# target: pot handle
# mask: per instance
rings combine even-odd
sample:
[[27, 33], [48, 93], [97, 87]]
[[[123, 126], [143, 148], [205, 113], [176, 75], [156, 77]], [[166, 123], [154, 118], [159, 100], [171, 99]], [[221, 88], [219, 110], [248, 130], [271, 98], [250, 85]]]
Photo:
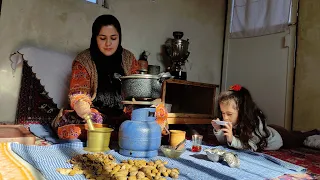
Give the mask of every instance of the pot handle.
[[168, 72], [164, 73], [160, 73], [158, 76], [158, 80], [161, 84], [164, 80], [171, 78], [173, 76]]
[[120, 79], [121, 75], [118, 73], [114, 73], [114, 78], [119, 80], [120, 81], [121, 81], [121, 77]]

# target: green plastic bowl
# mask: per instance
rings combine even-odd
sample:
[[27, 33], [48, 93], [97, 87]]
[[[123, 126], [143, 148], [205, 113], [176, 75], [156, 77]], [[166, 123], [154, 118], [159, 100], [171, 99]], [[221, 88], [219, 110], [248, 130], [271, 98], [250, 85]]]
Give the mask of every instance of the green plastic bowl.
[[166, 145], [162, 145], [160, 148], [162, 152], [163, 152], [166, 157], [173, 158], [179, 158], [181, 154], [183, 154], [184, 153], [186, 149], [185, 148], [180, 150], [176, 150], [170, 146]]

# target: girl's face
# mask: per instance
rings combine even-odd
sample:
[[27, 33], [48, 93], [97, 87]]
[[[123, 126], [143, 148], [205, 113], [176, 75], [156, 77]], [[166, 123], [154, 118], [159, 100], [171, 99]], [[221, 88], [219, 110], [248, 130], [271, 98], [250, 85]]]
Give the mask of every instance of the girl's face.
[[114, 54], [116, 51], [118, 47], [119, 43], [119, 34], [116, 29], [113, 25], [109, 25], [107, 26], [103, 26], [100, 30], [99, 34], [96, 38], [98, 47], [101, 52], [106, 56], [110, 56]]
[[233, 126], [237, 125], [238, 121], [238, 111], [237, 106], [234, 100], [229, 100], [231, 101], [223, 102], [222, 102], [219, 104], [222, 115], [224, 121], [232, 123]]

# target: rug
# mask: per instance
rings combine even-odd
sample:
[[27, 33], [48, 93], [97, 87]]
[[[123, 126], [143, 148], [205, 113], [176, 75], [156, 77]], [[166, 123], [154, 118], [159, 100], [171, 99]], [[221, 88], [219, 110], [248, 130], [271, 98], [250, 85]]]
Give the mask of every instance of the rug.
[[43, 85], [41, 84], [39, 79], [37, 79], [36, 74], [32, 72], [32, 67], [28, 65], [28, 61], [23, 61], [22, 77], [18, 103], [16, 117], [16, 124], [51, 124], [52, 121], [59, 112], [57, 106], [49, 96]]
[[302, 147], [303, 148], [293, 149], [282, 149], [275, 151], [268, 151], [264, 152], [264, 153], [291, 163], [307, 168], [307, 173], [312, 176], [316, 179], [320, 179], [320, 151], [308, 148]]

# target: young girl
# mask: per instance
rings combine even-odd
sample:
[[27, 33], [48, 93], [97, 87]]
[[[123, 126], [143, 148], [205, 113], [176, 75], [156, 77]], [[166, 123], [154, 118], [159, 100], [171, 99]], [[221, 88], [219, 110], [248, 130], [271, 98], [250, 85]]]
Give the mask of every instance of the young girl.
[[220, 93], [218, 101], [220, 114], [225, 122], [228, 122], [224, 125], [220, 126], [215, 121], [211, 121], [214, 128], [214, 133], [217, 139], [221, 143], [227, 143], [231, 147], [238, 149], [249, 149], [254, 151], [271, 150], [276, 150], [283, 146], [283, 147], [288, 148], [298, 147], [303, 144], [306, 137], [313, 135], [318, 134], [318, 130], [314, 130], [307, 132], [290, 132], [279, 126], [266, 126], [266, 118], [262, 111], [256, 105], [247, 89], [238, 85], [234, 85], [227, 91]]

